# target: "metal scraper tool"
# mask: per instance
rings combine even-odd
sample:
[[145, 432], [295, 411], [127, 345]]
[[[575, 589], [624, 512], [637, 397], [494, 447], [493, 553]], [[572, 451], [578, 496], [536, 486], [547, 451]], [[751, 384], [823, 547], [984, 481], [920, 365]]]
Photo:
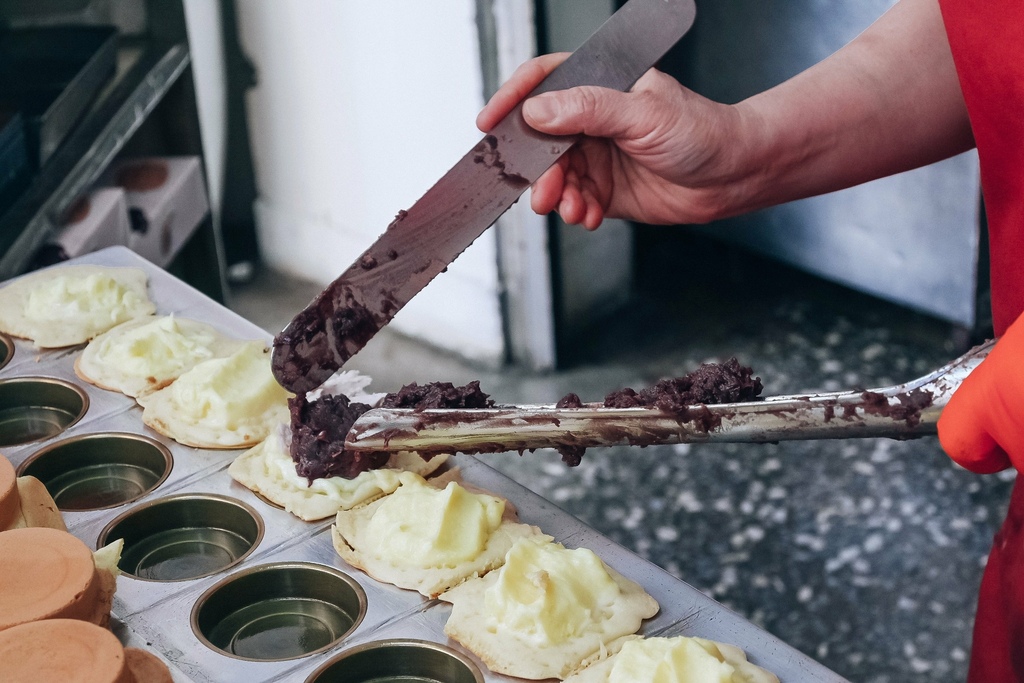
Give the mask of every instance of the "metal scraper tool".
[[[575, 143], [576, 137], [548, 136], [527, 127], [518, 105], [408, 210], [403, 211], [371, 247], [302, 311], [275, 339], [272, 362], [274, 375], [284, 388], [299, 394], [316, 388], [368, 342], [409, 300], [441, 272], [511, 205], [545, 171]], [[629, 0], [530, 94], [586, 85], [594, 85], [626, 91], [688, 31], [696, 15], [693, 0]]]
[[912, 438], [936, 433], [938, 417], [954, 391], [989, 352], [995, 340], [976, 347], [949, 364], [916, 380], [879, 389], [770, 397], [760, 401], [692, 407], [685, 418], [650, 408], [605, 408], [600, 404], [588, 404], [581, 408], [558, 408], [548, 405], [499, 407], [487, 409], [444, 409], [426, 410], [374, 408], [356, 420], [346, 439], [345, 448], [360, 451], [416, 451], [422, 453], [478, 453], [533, 450], [538, 448], [577, 449], [599, 446], [630, 445], [636, 446], [699, 442], [767, 442], [864, 437]]

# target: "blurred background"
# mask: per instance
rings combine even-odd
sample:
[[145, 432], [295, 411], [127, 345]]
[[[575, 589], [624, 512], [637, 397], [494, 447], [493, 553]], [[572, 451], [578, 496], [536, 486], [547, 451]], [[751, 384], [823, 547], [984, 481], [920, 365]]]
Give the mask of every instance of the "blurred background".
[[[618, 7], [611, 0], [467, 0], [285, 3], [266, 0], [3, 0], [0, 13], [0, 279], [114, 244], [124, 244], [275, 333], [480, 138], [473, 119], [489, 95], [523, 61], [538, 53], [574, 49]], [[645, 226], [610, 220], [595, 234], [536, 214], [521, 200], [414, 300], [351, 362], [386, 392], [409, 382], [479, 380], [499, 403], [550, 403], [571, 390], [592, 401], [624, 386], [639, 387], [733, 355], [754, 368], [770, 394], [883, 386], [920, 376], [958, 356], [989, 332], [985, 230], [976, 155], [971, 152], [920, 170], [709, 226]], [[566, 469], [553, 453], [487, 456], [492, 465], [853, 681], [953, 681], [965, 678], [975, 597], [989, 543], [1003, 512], [1011, 479], [969, 475], [946, 461], [934, 437], [907, 442], [884, 440], [590, 450], [580, 468]], [[715, 0], [699, 2], [697, 24], [659, 66], [705, 96], [732, 103], [779, 83], [835, 51], [888, 9], [889, 0]]]

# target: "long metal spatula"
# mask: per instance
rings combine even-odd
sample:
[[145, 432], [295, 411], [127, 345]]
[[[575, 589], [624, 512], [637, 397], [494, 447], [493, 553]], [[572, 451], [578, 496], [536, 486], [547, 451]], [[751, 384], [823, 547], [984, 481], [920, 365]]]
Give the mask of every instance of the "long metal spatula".
[[936, 433], [937, 419], [955, 389], [987, 355], [995, 341], [988, 341], [932, 373], [906, 383], [878, 389], [770, 397], [756, 402], [694, 406], [685, 419], [650, 408], [606, 408], [599, 404], [586, 404], [580, 408], [559, 408], [549, 405], [517, 406], [476, 409], [411, 410], [377, 408], [358, 418], [347, 436], [346, 449], [369, 451], [417, 451], [421, 453], [479, 453], [532, 450], [546, 447], [564, 449], [620, 445], [640, 446], [697, 442], [774, 442], [786, 440], [830, 439], [865, 437], [912, 438]]

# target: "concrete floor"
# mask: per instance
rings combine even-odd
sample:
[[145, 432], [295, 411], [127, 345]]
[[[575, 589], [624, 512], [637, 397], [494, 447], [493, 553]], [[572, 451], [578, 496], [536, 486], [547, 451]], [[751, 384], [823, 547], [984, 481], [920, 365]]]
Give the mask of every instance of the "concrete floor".
[[[960, 681], [965, 678], [977, 588], [991, 539], [1004, 513], [1012, 475], [974, 476], [951, 464], [932, 437], [909, 441], [874, 439], [747, 445], [737, 444], [591, 449], [580, 467], [568, 470], [553, 452], [488, 455], [488, 462], [646, 559], [651, 560], [851, 680], [870, 683]], [[765, 395], [891, 385], [928, 373], [959, 354], [948, 325], [784, 268], [759, 265], [757, 282], [689, 283], [676, 287], [643, 287], [628, 312], [595, 328], [587, 343], [575, 346], [571, 368], [545, 375], [479, 368], [385, 330], [348, 364], [375, 378], [372, 390], [389, 391], [409, 382], [478, 380], [499, 403], [552, 403], [570, 390], [591, 401], [623, 386], [644, 387], [664, 377], [682, 375], [703, 362], [736, 356], [764, 379]], [[252, 282], [235, 290], [233, 308], [268, 331], [277, 331], [318, 292], [318, 287], [261, 271]]]

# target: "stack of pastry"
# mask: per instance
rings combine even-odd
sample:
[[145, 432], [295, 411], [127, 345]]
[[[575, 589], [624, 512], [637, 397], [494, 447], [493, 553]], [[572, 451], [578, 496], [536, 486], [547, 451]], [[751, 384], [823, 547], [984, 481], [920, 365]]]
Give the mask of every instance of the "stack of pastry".
[[73, 619], [48, 619], [23, 624], [0, 632], [0, 679], [7, 683], [124, 683], [171, 683], [172, 679], [167, 666], [152, 654], [138, 648], [125, 648], [113, 633], [108, 630], [84, 621]]
[[0, 531], [29, 527], [45, 527], [62, 530], [67, 530], [63, 519], [55, 503], [43, 484], [37, 478], [29, 476], [16, 477], [14, 468], [10, 461], [0, 454]]

